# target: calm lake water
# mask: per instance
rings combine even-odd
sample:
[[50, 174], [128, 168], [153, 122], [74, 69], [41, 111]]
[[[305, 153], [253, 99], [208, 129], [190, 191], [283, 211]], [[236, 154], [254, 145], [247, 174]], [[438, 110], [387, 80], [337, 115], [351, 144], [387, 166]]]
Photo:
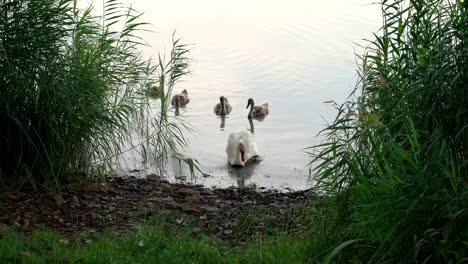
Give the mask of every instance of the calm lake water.
[[[363, 39], [371, 37], [372, 32], [377, 31], [381, 22], [379, 6], [370, 4], [370, 0], [285, 1], [207, 0], [173, 0], [169, 1], [133, 0], [133, 8], [144, 12], [143, 20], [151, 23], [151, 32], [142, 32], [141, 36], [152, 46], [145, 51], [145, 55], [156, 57], [158, 52], [170, 52], [170, 40], [173, 30], [177, 30], [177, 36], [181, 37], [184, 43], [194, 44], [191, 55], [194, 60], [191, 69], [193, 74], [175, 87], [176, 94], [186, 88], [192, 101], [181, 112], [196, 130], [187, 136], [191, 144], [185, 155], [199, 160], [205, 177], [198, 173], [193, 183], [222, 187], [254, 184], [260, 187], [302, 189], [310, 187], [308, 162], [310, 158], [301, 150], [321, 141], [317, 134], [324, 126], [326, 120], [333, 119], [335, 111], [332, 106], [323, 102], [329, 100], [343, 102], [356, 83], [356, 68], [354, 54], [355, 43], [366, 44]], [[258, 105], [268, 101], [271, 113], [262, 121], [253, 120], [254, 136], [263, 161], [241, 169], [235, 169], [228, 166], [225, 152], [228, 135], [234, 131], [250, 129], [246, 106], [250, 96]], [[233, 108], [231, 114], [227, 116], [222, 127], [222, 119], [213, 113], [213, 108], [222, 94], [228, 98]], [[122, 161], [122, 174], [135, 169], [142, 169], [137, 157], [129, 154]], [[174, 181], [176, 175], [190, 175], [185, 168], [180, 169], [175, 162], [167, 168], [166, 177]], [[155, 167], [150, 167], [135, 174], [142, 175], [155, 171]]]

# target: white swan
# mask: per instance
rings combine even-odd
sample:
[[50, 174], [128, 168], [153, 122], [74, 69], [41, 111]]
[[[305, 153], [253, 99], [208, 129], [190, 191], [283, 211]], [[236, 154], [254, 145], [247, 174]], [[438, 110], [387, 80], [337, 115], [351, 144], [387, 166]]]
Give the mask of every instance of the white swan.
[[259, 156], [257, 148], [252, 136], [250, 132], [246, 131], [240, 131], [229, 134], [228, 141], [226, 150], [228, 161], [233, 167], [244, 167], [246, 163], [250, 160]]

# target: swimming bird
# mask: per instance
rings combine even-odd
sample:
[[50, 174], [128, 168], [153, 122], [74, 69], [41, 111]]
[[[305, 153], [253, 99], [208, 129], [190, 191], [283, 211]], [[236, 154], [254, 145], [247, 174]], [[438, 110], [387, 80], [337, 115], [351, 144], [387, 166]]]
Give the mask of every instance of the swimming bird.
[[269, 114], [269, 107], [268, 103], [264, 103], [263, 105], [258, 106], [254, 106], [254, 101], [251, 97], [250, 99], [249, 97], [248, 102], [246, 109], [250, 106], [250, 110], [248, 116], [248, 118], [260, 118], [264, 117]]
[[257, 148], [252, 136], [250, 132], [246, 131], [240, 131], [229, 134], [227, 146], [226, 148], [227, 158], [231, 166], [236, 167], [244, 167], [246, 163], [250, 160], [257, 158], [259, 156]]
[[187, 92], [185, 88], [181, 93], [177, 94], [174, 95], [171, 100], [171, 104], [174, 106], [184, 106], [190, 102], [190, 100]]
[[232, 109], [232, 107], [229, 103], [227, 98], [223, 96], [221, 96], [220, 99], [220, 103], [216, 104], [214, 108], [214, 111], [216, 115], [225, 115], [230, 113]]
[[156, 85], [154, 85], [153, 84], [152, 89], [158, 96], [160, 92], [160, 87]]

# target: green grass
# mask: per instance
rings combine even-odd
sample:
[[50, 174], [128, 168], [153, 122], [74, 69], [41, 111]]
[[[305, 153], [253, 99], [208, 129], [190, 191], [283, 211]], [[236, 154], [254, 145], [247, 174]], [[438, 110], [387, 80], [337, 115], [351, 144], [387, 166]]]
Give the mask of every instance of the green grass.
[[246, 248], [229, 248], [207, 237], [193, 237], [187, 232], [169, 233], [158, 227], [141, 227], [140, 230], [128, 235], [120, 236], [109, 234], [103, 234], [91, 239], [86, 239], [86, 242], [70, 242], [66, 238], [55, 233], [44, 231], [35, 233], [26, 238], [16, 233], [8, 233], [0, 242], [0, 262], [5, 263], [91, 263], [222, 263], [308, 263], [311, 256], [307, 253], [309, 239], [294, 240], [288, 237], [284, 236], [266, 238], [262, 241], [251, 245]]
[[[76, 234], [74, 241], [53, 231], [42, 230], [29, 235], [25, 235], [12, 231], [5, 233], [0, 241], [0, 263], [155, 263], [302, 263], [321, 263], [325, 255], [316, 253], [323, 247], [320, 235], [307, 232], [287, 233], [287, 228], [271, 226], [264, 228], [272, 234], [253, 237], [243, 244], [235, 246], [229, 242], [220, 240], [211, 234], [217, 226], [210, 226], [194, 232], [194, 225], [179, 225], [173, 220], [179, 217], [176, 212], [169, 212], [159, 217], [149, 219], [146, 224], [137, 226], [131, 230], [119, 235], [109, 232], [104, 232], [92, 235], [88, 233]], [[241, 217], [239, 235], [250, 236], [251, 230], [247, 227], [260, 219], [269, 218], [268, 212], [258, 212], [248, 211]]]
[[161, 228], [155, 227], [140, 227], [130, 234], [119, 236], [108, 233], [101, 234], [93, 238], [89, 238], [79, 241], [70, 242], [67, 238], [53, 232], [43, 231], [32, 234], [26, 238], [17, 233], [8, 233], [0, 242], [0, 262], [5, 263], [11, 262], [34, 263], [131, 263], [232, 263], [233, 253], [217, 245], [208, 239], [194, 238], [190, 236], [188, 232], [168, 233]]

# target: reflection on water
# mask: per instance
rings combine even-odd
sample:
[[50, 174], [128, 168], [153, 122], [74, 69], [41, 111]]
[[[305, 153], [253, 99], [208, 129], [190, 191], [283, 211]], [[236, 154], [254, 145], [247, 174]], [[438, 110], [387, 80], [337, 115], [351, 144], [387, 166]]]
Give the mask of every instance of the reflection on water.
[[259, 163], [259, 161], [253, 161], [248, 163], [245, 167], [239, 168], [232, 168], [228, 163], [226, 167], [229, 177], [236, 181], [237, 187], [243, 188], [246, 187], [246, 180], [249, 180], [254, 175], [256, 170]]
[[[144, 12], [143, 19], [154, 25], [153, 32], [141, 32], [141, 36], [152, 46], [143, 52], [157, 59], [157, 51], [168, 52], [170, 36], [175, 28], [184, 42], [195, 44], [191, 54], [194, 59], [191, 76], [177, 85], [176, 90], [187, 89], [191, 100], [187, 107], [175, 110], [194, 127], [194, 132], [187, 135], [190, 145], [184, 156], [195, 158], [200, 162], [201, 168], [209, 177], [198, 174], [194, 182], [213, 186], [248, 185], [254, 182], [257, 186], [302, 189], [307, 187], [309, 157], [301, 150], [320, 141], [316, 135], [323, 127], [324, 119], [331, 120], [335, 110], [322, 102], [332, 99], [338, 102], [344, 101], [355, 84], [355, 71], [353, 43], [370, 36], [372, 31], [376, 31], [380, 22], [378, 5], [369, 5], [370, 0], [333, 0], [323, 1], [295, 0], [291, 1], [203, 0], [194, 1], [186, 0], [165, 1], [161, 0], [135, 0], [133, 7]], [[227, 167], [226, 148], [228, 134], [240, 130], [247, 130], [253, 134], [263, 160], [239, 170]], [[247, 119], [248, 111], [245, 107], [248, 97], [260, 103], [269, 102], [272, 111], [265, 119]], [[232, 107], [232, 112], [224, 117], [213, 114], [213, 108], [219, 101], [220, 95], [227, 96]], [[189, 175], [186, 169], [179, 170], [176, 165], [168, 167], [165, 176], [172, 180], [175, 175]], [[129, 162], [126, 171], [141, 166], [136, 163]], [[156, 171], [150, 164], [149, 172]]]
[[226, 115], [222, 115], [220, 116], [221, 122], [220, 126], [221, 130], [222, 131], [223, 131], [225, 127]]

